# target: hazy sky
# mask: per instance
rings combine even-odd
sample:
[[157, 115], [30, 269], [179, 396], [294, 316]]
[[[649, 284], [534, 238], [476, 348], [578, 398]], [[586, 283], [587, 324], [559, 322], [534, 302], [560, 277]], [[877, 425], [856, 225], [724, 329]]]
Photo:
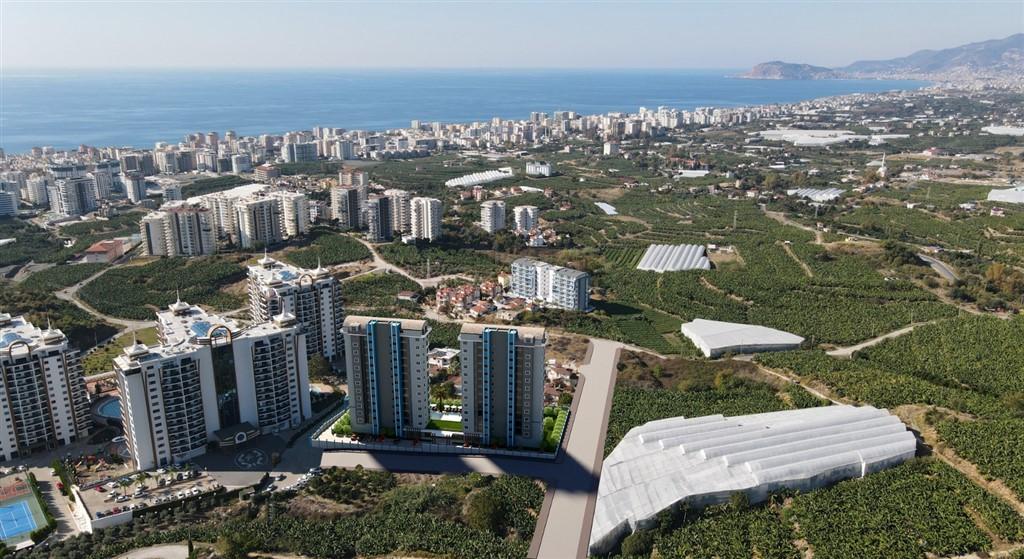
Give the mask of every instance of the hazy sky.
[[0, 65], [4, 68], [182, 67], [187, 68], [346, 67], [498, 67], [543, 68], [609, 67], [742, 68], [773, 59], [831, 66], [844, 65], [859, 59], [896, 57], [924, 48], [941, 48], [1024, 32], [1024, 1], [986, 2], [896, 2], [795, 1], [787, 2], [600, 2], [566, 1], [444, 2], [211, 2], [187, 1], [63, 2], [0, 0]]

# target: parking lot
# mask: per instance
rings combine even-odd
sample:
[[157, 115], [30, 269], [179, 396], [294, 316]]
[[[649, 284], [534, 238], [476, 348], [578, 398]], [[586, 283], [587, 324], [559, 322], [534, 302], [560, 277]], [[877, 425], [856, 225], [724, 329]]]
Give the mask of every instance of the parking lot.
[[91, 517], [95, 519], [130, 510], [140, 510], [170, 502], [178, 501], [217, 490], [221, 484], [200, 470], [167, 471], [163, 469], [119, 478], [91, 488], [81, 490], [82, 500]]

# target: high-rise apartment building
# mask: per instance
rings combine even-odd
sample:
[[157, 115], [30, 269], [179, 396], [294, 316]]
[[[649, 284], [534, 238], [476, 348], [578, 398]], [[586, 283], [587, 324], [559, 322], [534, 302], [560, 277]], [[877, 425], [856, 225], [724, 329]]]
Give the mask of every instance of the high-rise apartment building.
[[505, 229], [505, 212], [506, 206], [504, 201], [490, 200], [481, 203], [481, 217], [480, 224], [482, 229], [489, 233], [494, 233]]
[[410, 231], [413, 238], [418, 239], [426, 239], [430, 241], [434, 241], [441, 237], [441, 225], [443, 213], [442, 202], [438, 199], [423, 197], [415, 197], [410, 202]]
[[140, 220], [140, 230], [144, 249], [149, 256], [198, 256], [212, 254], [217, 251], [216, 235], [210, 210], [198, 204], [177, 203], [163, 207], [160, 211], [149, 213]]
[[336, 187], [331, 189], [331, 201], [332, 215], [333, 219], [337, 221], [340, 227], [347, 230], [357, 230], [363, 228], [363, 217], [358, 189], [354, 187]]
[[32, 204], [38, 206], [44, 206], [49, 204], [49, 198], [48, 189], [50, 185], [50, 179], [45, 175], [34, 174], [26, 180], [26, 192], [28, 201]]
[[367, 202], [366, 213], [367, 235], [367, 239], [373, 242], [385, 242], [390, 241], [393, 237], [392, 222], [391, 218], [393, 210], [391, 205], [391, 201], [388, 197], [382, 196], [372, 196]]
[[538, 226], [539, 222], [539, 209], [535, 206], [516, 206], [513, 211], [514, 215], [515, 227], [516, 232], [521, 234], [528, 233]]
[[384, 190], [384, 196], [388, 198], [391, 211], [391, 228], [393, 233], [405, 233], [411, 231], [411, 197], [408, 191], [397, 189]]
[[282, 157], [286, 163], [313, 161], [317, 160], [317, 145], [313, 142], [302, 142], [298, 143], [286, 143], [282, 145], [281, 150]]
[[146, 198], [146, 194], [145, 177], [139, 172], [138, 171], [127, 172], [122, 175], [122, 181], [129, 201], [137, 204]]
[[292, 191], [275, 191], [270, 193], [270, 197], [275, 198], [281, 207], [281, 218], [284, 237], [289, 238], [305, 234], [309, 229], [310, 220], [309, 203], [305, 193]]
[[17, 215], [19, 207], [20, 199], [18, 192], [12, 189], [10, 191], [0, 188], [0, 217], [9, 217]]
[[322, 355], [329, 360], [340, 358], [345, 351], [341, 331], [344, 319], [340, 282], [329, 274], [326, 269], [320, 268], [309, 270], [288, 265], [265, 256], [248, 269], [248, 287], [251, 319], [255, 323], [267, 322], [275, 316], [286, 313], [294, 316], [304, 329], [307, 356]]
[[236, 244], [242, 248], [250, 249], [255, 247], [272, 245], [281, 242], [285, 237], [280, 200], [270, 197], [251, 196], [238, 200], [234, 203], [235, 221], [237, 228]]
[[51, 209], [54, 213], [71, 217], [84, 215], [97, 209], [94, 185], [92, 179], [85, 177], [58, 179], [49, 188], [49, 198]]
[[468, 442], [485, 445], [537, 448], [541, 445], [543, 434], [543, 393], [544, 389], [546, 333], [542, 327], [502, 327], [483, 324], [464, 324], [460, 334], [460, 363], [462, 380], [463, 432]]
[[347, 379], [350, 399], [352, 427], [355, 432], [374, 435], [405, 436], [411, 430], [424, 430], [429, 420], [428, 337], [431, 330], [425, 321], [417, 320], [349, 316], [345, 319], [343, 328], [346, 350]]
[[589, 297], [590, 277], [587, 273], [572, 269], [550, 264], [530, 258], [519, 258], [512, 263], [511, 294], [516, 297], [540, 301], [548, 305], [568, 310], [585, 311], [590, 309]]
[[159, 344], [151, 348], [137, 342], [113, 361], [122, 399], [122, 417], [129, 448], [137, 469], [147, 469], [190, 459], [204, 453], [209, 443], [215, 442], [222, 446], [240, 444], [252, 437], [295, 427], [311, 416], [305, 341], [301, 328], [292, 315], [282, 314], [270, 321], [243, 328], [233, 321], [209, 314], [197, 307], [178, 301], [157, 314]]
[[364, 171], [358, 169], [346, 168], [339, 173], [339, 184], [342, 186], [368, 186], [369, 184], [368, 174]]
[[0, 415], [0, 459], [7, 460], [28, 455], [37, 450], [48, 450], [83, 439], [91, 429], [88, 398], [78, 352], [70, 346], [66, 337], [60, 330], [38, 328], [23, 318], [0, 312]]

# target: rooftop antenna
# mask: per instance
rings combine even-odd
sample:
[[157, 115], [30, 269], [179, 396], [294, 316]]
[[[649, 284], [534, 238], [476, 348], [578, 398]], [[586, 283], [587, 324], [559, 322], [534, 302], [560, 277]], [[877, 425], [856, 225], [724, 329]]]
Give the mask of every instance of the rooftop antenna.
[[319, 270], [322, 268], [321, 263], [321, 258], [319, 254], [318, 253], [317, 260], [317, 269]]
[[179, 303], [181, 302], [180, 295], [180, 288], [176, 288], [176, 302]]
[[133, 346], [137, 346], [138, 344], [137, 335], [137, 331], [135, 330], [132, 331], [133, 337]]

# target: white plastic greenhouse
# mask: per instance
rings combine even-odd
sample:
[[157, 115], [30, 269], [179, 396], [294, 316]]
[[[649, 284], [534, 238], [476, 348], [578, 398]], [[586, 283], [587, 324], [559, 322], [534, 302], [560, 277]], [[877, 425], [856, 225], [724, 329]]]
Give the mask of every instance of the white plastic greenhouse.
[[685, 501], [692, 509], [726, 502], [734, 492], [745, 493], [751, 502], [759, 502], [780, 489], [813, 490], [844, 479], [860, 477], [901, 463], [915, 455], [917, 441], [898, 418], [878, 408], [837, 405], [726, 418], [720, 415], [691, 418], [678, 417], [650, 422], [629, 431], [604, 462], [590, 541], [590, 554], [609, 553], [620, 539], [638, 528], [650, 528], [659, 512]]
[[762, 326], [700, 319], [681, 325], [681, 332], [697, 346], [705, 356], [714, 358], [726, 353], [754, 353], [770, 351], [779, 351], [798, 348], [805, 338], [784, 331]]
[[652, 244], [647, 249], [635, 269], [650, 271], [654, 271], [659, 273], [697, 269], [710, 269], [710, 263], [707, 257], [705, 245], [672, 245]]

